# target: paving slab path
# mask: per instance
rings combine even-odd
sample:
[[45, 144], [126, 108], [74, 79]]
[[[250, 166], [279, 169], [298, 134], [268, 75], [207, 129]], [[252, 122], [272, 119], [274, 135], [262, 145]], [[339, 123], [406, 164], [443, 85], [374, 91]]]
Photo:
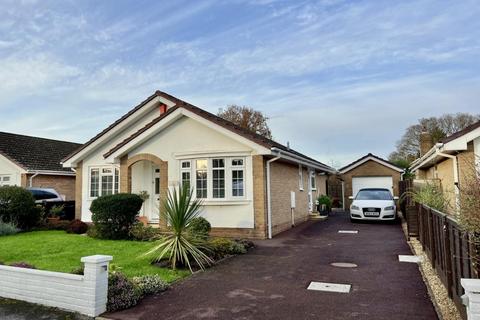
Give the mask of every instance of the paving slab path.
[[[257, 247], [247, 254], [233, 258], [205, 272], [199, 273], [175, 285], [164, 293], [146, 298], [136, 308], [104, 315], [112, 319], [319, 319], [389, 319], [438, 319], [416, 263], [398, 262], [398, 255], [412, 255], [399, 224], [351, 223], [345, 213], [333, 213], [327, 221], [309, 221], [270, 240], [259, 241]], [[352, 285], [350, 293], [311, 291], [306, 289], [312, 281]], [[357, 264], [357, 268], [341, 268], [330, 265], [337, 262]], [[358, 233], [339, 233], [338, 230], [358, 230]]]

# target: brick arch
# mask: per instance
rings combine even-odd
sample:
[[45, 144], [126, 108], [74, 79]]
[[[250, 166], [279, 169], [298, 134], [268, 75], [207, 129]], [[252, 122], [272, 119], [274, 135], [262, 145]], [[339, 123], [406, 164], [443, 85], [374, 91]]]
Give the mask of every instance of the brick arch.
[[[128, 155], [126, 155], [120, 159], [120, 192], [131, 193], [132, 187], [132, 166], [136, 163], [140, 161], [149, 161], [157, 165], [160, 169], [160, 211], [161, 209], [161, 202], [167, 197], [168, 191], [168, 162], [163, 160], [155, 155], [146, 153], [142, 153], [129, 158]], [[160, 221], [159, 223], [161, 227], [166, 227], [166, 223], [160, 214]]]

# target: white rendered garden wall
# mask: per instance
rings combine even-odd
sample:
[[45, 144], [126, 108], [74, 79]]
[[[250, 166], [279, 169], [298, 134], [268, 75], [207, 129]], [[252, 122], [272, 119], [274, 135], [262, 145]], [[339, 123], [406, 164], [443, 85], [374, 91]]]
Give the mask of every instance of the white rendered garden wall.
[[80, 258], [84, 265], [84, 275], [79, 275], [22, 268], [0, 265], [0, 297], [8, 298], [30, 302], [77, 312], [90, 316], [96, 316], [106, 311], [106, 307], [108, 287], [108, 263], [112, 260], [112, 256], [97, 255]]

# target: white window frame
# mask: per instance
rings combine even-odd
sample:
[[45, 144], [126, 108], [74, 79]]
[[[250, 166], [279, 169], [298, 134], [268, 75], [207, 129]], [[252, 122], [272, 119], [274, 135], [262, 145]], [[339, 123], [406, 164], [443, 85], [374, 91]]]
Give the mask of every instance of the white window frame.
[[[3, 174], [1, 175], [0, 176], [0, 186], [9, 186], [13, 185], [13, 178], [11, 174]], [[7, 178], [6, 180], [4, 179]]]
[[[112, 194], [116, 194], [120, 192], [120, 168], [117, 166], [92, 166], [88, 168], [88, 195], [89, 199], [95, 199], [102, 196], [102, 176], [113, 176], [112, 187]], [[98, 196], [92, 196], [91, 192], [92, 180], [92, 170], [98, 170], [99, 174], [98, 187]], [[102, 173], [104, 169], [111, 169], [113, 173], [106, 174]], [[118, 171], [118, 175], [116, 174]]]
[[[212, 187], [212, 198], [216, 200], [221, 199], [223, 200], [227, 198], [227, 194], [226, 185], [227, 185], [226, 178], [226, 168], [227, 164], [225, 158], [212, 158], [210, 159], [211, 163], [211, 169], [212, 175], [211, 173]], [[215, 197], [214, 192], [214, 188], [213, 184], [214, 180], [214, 174], [213, 176], [214, 171], [223, 171], [223, 180], [224, 184], [223, 189], [223, 197]], [[214, 168], [213, 163], [215, 160], [219, 160], [223, 161], [223, 167], [215, 167]], [[221, 187], [216, 189], [221, 190]], [[208, 176], [207, 179], [208, 181]]]
[[[181, 160], [180, 163], [180, 176], [179, 183], [182, 188], [183, 186], [183, 173], [188, 173], [189, 175], [189, 185], [191, 190], [193, 185], [192, 182], [192, 161], [190, 160]], [[183, 167], [184, 162], [185, 163], [188, 163], [188, 167]]]
[[303, 172], [303, 167], [300, 163], [299, 166], [299, 190], [302, 191], [304, 190]]
[[[190, 172], [190, 185], [193, 190], [193, 197], [197, 198], [196, 182], [197, 160], [207, 160], [207, 198], [199, 198], [206, 203], [213, 203], [217, 202], [220, 203], [224, 202], [247, 201], [247, 160], [246, 156], [225, 156], [202, 157], [185, 159], [179, 159], [179, 185], [181, 185], [183, 180], [182, 175], [183, 172]], [[225, 194], [224, 198], [213, 198], [213, 172], [216, 168], [213, 168], [213, 159], [220, 159], [224, 160], [224, 169]], [[233, 196], [233, 186], [232, 171], [235, 170], [243, 170], [243, 196]], [[243, 164], [240, 166], [232, 166], [232, 160], [242, 160]], [[182, 168], [182, 163], [190, 161], [190, 169]]]
[[[246, 159], [242, 157], [233, 157], [228, 160], [229, 162], [228, 167], [229, 165], [229, 180], [230, 188], [229, 192], [231, 193], [231, 198], [236, 199], [245, 199], [246, 195], [246, 174], [245, 165]], [[239, 196], [237, 196], [233, 195], [233, 171], [242, 171], [243, 187], [243, 195]], [[242, 160], [242, 165], [233, 165], [233, 161], [235, 161], [236, 160]]]
[[317, 189], [317, 186], [316, 175], [315, 171], [311, 171], [309, 177], [310, 189], [314, 191], [318, 190]]

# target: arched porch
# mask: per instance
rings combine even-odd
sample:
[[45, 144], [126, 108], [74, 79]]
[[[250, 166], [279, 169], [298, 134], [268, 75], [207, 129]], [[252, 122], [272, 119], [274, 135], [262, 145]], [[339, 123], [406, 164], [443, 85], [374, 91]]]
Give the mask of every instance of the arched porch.
[[146, 199], [140, 215], [146, 217], [149, 223], [158, 223], [160, 227], [166, 227], [166, 222], [162, 218], [160, 213], [162, 201], [167, 197], [168, 189], [168, 162], [163, 160], [156, 156], [151, 154], [138, 154], [132, 157], [124, 156], [120, 162], [120, 192], [133, 193], [138, 194], [142, 192], [148, 194], [148, 199]]

